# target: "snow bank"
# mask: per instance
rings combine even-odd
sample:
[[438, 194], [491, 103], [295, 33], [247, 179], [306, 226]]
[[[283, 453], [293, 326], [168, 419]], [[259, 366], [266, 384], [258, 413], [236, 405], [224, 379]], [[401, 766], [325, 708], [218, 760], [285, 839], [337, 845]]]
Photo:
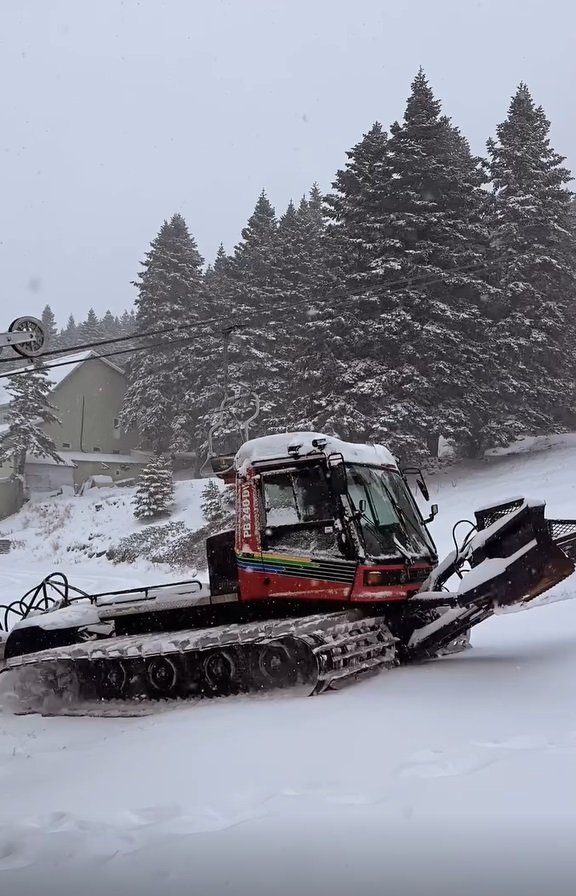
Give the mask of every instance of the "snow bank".
[[541, 436], [525, 436], [518, 439], [506, 446], [488, 449], [484, 453], [486, 457], [497, 458], [520, 454], [532, 453], [542, 451], [567, 447], [572, 449], [576, 449], [576, 433], [564, 433], [560, 434]]

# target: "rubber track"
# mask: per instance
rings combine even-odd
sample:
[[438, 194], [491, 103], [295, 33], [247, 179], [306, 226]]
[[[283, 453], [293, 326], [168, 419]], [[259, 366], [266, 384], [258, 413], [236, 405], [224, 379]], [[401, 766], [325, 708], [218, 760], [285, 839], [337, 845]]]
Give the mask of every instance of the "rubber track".
[[[332, 688], [340, 688], [364, 675], [373, 674], [395, 664], [395, 640], [382, 617], [366, 618], [360, 610], [163, 634], [135, 635], [80, 643], [13, 658], [6, 665], [16, 673], [16, 688], [21, 704], [31, 711], [40, 711], [55, 699], [61, 704], [59, 710], [81, 715], [84, 704], [88, 714], [97, 714], [99, 704], [103, 714], [118, 701], [123, 705], [119, 715], [131, 714], [129, 709], [145, 702], [164, 700], [179, 703], [184, 700], [263, 691], [281, 687], [297, 687], [299, 692], [314, 695]], [[263, 674], [258, 662], [271, 647], [284, 660], [280, 679]], [[221, 680], [207, 677], [211, 662], [220, 663], [223, 656], [235, 673]], [[168, 676], [168, 682], [152, 683], [154, 670]]]

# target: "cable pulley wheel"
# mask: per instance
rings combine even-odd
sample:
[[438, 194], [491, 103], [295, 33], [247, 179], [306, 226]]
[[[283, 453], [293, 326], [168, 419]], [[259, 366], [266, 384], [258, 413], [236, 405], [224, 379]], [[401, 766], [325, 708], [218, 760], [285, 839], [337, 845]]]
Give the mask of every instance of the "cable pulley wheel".
[[31, 334], [30, 339], [24, 342], [11, 344], [11, 346], [16, 353], [25, 358], [34, 358], [41, 355], [46, 341], [46, 334], [42, 322], [36, 318], [30, 317], [21, 317], [14, 320], [10, 325], [8, 331], [9, 333], [28, 332]]

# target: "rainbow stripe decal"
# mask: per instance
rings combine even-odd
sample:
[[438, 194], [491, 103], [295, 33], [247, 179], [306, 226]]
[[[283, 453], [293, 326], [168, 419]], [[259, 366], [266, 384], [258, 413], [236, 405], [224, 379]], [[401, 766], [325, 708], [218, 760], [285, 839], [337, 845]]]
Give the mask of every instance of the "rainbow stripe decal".
[[258, 554], [242, 553], [237, 553], [237, 563], [239, 568], [243, 570], [264, 573], [334, 582], [350, 585], [354, 582], [357, 566], [356, 562], [334, 560], [316, 559], [315, 558], [263, 552]]

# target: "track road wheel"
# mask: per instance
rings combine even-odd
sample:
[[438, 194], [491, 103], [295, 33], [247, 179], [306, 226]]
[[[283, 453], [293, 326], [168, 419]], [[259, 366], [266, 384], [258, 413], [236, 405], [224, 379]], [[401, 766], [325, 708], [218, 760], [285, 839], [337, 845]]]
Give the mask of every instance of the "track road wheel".
[[202, 664], [202, 669], [205, 687], [209, 694], [224, 696], [238, 692], [241, 678], [240, 664], [236, 652], [230, 649], [218, 649], [209, 651]]
[[179, 692], [180, 678], [178, 667], [176, 663], [172, 658], [164, 656], [158, 656], [147, 661], [146, 666], [146, 679], [150, 688], [151, 696], [161, 698], [172, 698], [177, 696]]
[[99, 679], [98, 686], [99, 694], [102, 699], [119, 699], [125, 696], [128, 683], [128, 674], [125, 665], [119, 660], [110, 660], [102, 662], [99, 671]]
[[291, 652], [286, 644], [282, 642], [274, 642], [256, 645], [253, 650], [250, 670], [252, 679], [258, 688], [265, 689], [273, 689], [297, 685], [298, 677], [297, 659]]

